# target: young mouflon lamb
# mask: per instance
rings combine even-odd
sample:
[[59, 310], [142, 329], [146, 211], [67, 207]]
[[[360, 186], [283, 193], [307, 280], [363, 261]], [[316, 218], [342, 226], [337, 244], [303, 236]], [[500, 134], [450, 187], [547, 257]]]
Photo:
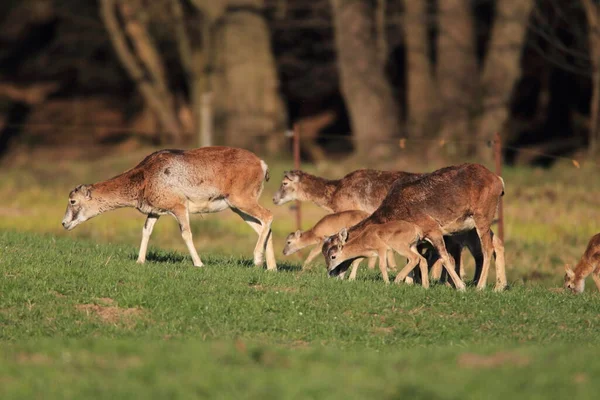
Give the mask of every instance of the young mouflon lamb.
[[[285, 256], [291, 255], [304, 248], [313, 245], [315, 245], [304, 262], [303, 269], [307, 268], [308, 264], [321, 253], [322, 244], [325, 238], [339, 232], [342, 228], [346, 228], [356, 224], [369, 216], [369, 213], [358, 210], [350, 210], [326, 215], [320, 220], [310, 229], [304, 232], [299, 230], [291, 233], [287, 236], [283, 252]], [[354, 280], [356, 275], [358, 263], [352, 269], [349, 279]], [[375, 258], [372, 256], [369, 260], [369, 268], [373, 269]]]

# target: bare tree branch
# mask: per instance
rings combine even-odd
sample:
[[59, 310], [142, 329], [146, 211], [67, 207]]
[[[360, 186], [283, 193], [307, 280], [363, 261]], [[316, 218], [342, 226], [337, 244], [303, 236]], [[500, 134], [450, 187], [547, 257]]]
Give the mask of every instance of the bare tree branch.
[[159, 120], [162, 127], [171, 137], [178, 138], [181, 136], [180, 126], [175, 115], [162, 98], [158, 89], [150, 83], [145, 74], [128, 45], [125, 35], [120, 26], [116, 16], [116, 4], [115, 0], [100, 0], [100, 13], [103, 19], [110, 38], [115, 50], [125, 69], [136, 84], [146, 103], [155, 114]]

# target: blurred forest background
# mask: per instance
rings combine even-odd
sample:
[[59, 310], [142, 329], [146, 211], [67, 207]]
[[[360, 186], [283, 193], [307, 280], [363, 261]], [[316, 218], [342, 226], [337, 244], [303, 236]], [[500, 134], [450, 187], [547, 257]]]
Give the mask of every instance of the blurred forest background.
[[[214, 144], [226, 144], [274, 154], [289, 150], [289, 139], [284, 134], [295, 123], [301, 123], [304, 157], [316, 161], [337, 154], [385, 155], [401, 137], [416, 141], [454, 143], [453, 152], [462, 157], [478, 157], [489, 153], [487, 141], [499, 130], [507, 147], [524, 148], [554, 155], [591, 154], [598, 153], [600, 88], [600, 4], [594, 0], [23, 0], [1, 0], [0, 5], [0, 157], [28, 148], [68, 148], [85, 153], [92, 147], [118, 146], [125, 150], [146, 144], [181, 147]], [[536, 162], [530, 154], [506, 150], [506, 162], [525, 164]]]

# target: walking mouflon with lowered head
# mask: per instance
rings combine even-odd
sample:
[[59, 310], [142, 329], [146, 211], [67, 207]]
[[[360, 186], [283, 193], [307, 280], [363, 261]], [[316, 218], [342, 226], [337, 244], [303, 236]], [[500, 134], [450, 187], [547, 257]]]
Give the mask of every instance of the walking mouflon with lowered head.
[[[308, 246], [315, 245], [304, 262], [303, 269], [307, 268], [308, 264], [321, 253], [322, 244], [325, 238], [338, 232], [343, 228], [351, 227], [369, 216], [369, 213], [358, 210], [350, 210], [326, 215], [320, 220], [310, 229], [303, 232], [299, 230], [291, 233], [287, 236], [283, 254], [287, 256], [292, 254]], [[359, 260], [353, 268], [349, 277], [350, 281], [355, 279]], [[374, 268], [374, 262], [372, 266], [371, 263], [376, 259], [372, 256], [369, 260], [369, 269]]]
[[600, 292], [600, 233], [595, 235], [591, 238], [585, 251], [574, 270], [569, 265], [565, 265], [565, 269], [564, 284], [565, 288], [570, 290], [575, 293], [583, 293], [585, 286], [585, 280], [591, 273], [594, 282]]
[[135, 167], [111, 179], [89, 185], [80, 185], [70, 192], [68, 205], [62, 224], [66, 230], [71, 230], [81, 223], [106, 211], [124, 207], [133, 207], [148, 216], [144, 225], [138, 260], [139, 264], [145, 262], [148, 243], [154, 225], [161, 215], [170, 214], [179, 222], [182, 237], [192, 257], [194, 266], [203, 266], [193, 242], [189, 214], [218, 212], [229, 208], [243, 219], [257, 232], [259, 237], [254, 250], [254, 265], [262, 265], [266, 254], [267, 269], [276, 270], [271, 231], [272, 213], [257, 203], [265, 182], [269, 177], [267, 164], [251, 152], [243, 149], [227, 147], [205, 147], [192, 150], [163, 150], [150, 154]]
[[[337, 256], [332, 258], [344, 245], [360, 238], [362, 233], [371, 225], [397, 221], [404, 221], [415, 224], [421, 229], [422, 237], [431, 243], [438, 252], [457, 289], [462, 290], [466, 287], [454, 269], [454, 264], [450, 258], [445, 247], [443, 236], [475, 229], [481, 243], [483, 255], [481, 276], [477, 285], [478, 289], [483, 289], [486, 283], [490, 261], [493, 251], [492, 237], [490, 229], [500, 198], [504, 193], [504, 184], [502, 179], [480, 164], [463, 164], [447, 167], [424, 175], [419, 179], [408, 182], [396, 181], [377, 210], [366, 219], [348, 230], [344, 243], [333, 236], [324, 243], [323, 250], [329, 271], [347, 268], [350, 261]], [[506, 280], [503, 265], [496, 263], [497, 289], [501, 290], [506, 286]]]

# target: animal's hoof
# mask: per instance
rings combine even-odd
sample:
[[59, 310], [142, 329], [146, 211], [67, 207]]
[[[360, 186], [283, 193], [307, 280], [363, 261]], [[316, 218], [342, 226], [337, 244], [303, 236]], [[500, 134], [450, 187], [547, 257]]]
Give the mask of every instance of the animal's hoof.
[[410, 277], [406, 276], [408, 277], [406, 277], [404, 282], [409, 285], [413, 285], [414, 283], [414, 279]]
[[137, 259], [136, 262], [138, 264], [143, 264], [145, 263], [145, 259]]
[[463, 283], [462, 285], [456, 287], [456, 290], [462, 292], [466, 291], [466, 287]]
[[253, 260], [255, 266], [262, 266], [264, 262], [264, 259], [262, 258], [254, 258], [254, 262]]
[[494, 291], [497, 292], [501, 292], [505, 290], [506, 289], [506, 285], [497, 285], [496, 287], [495, 285]]

